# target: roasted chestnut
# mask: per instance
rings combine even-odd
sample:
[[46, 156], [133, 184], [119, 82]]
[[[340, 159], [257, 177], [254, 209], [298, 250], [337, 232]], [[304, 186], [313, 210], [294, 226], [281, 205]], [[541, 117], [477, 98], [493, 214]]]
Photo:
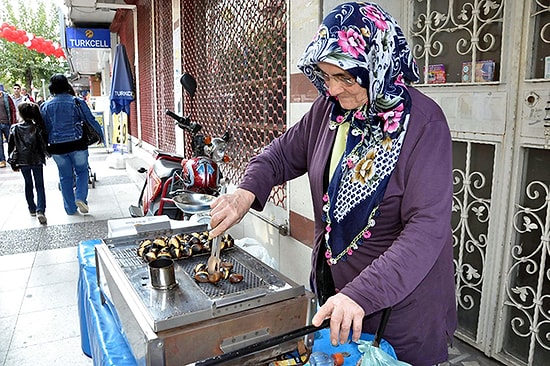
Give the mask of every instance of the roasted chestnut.
[[197, 282], [204, 283], [208, 283], [209, 281], [209, 276], [208, 272], [204, 271], [199, 272], [195, 273], [194, 278]]
[[231, 273], [229, 276], [229, 281], [232, 283], [238, 283], [242, 281], [243, 279], [243, 275], [238, 273]]
[[218, 271], [208, 274], [208, 280], [210, 283], [214, 283], [214, 284], [219, 282], [222, 278], [222, 273]]

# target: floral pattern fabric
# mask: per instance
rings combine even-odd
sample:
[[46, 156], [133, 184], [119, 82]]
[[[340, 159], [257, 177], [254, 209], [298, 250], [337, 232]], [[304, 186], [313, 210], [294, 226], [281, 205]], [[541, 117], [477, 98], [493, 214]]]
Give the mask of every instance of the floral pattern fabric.
[[[326, 259], [331, 266], [343, 260], [361, 245], [367, 241], [371, 234], [370, 229], [376, 224], [376, 216], [382, 213], [377, 210], [382, 199], [391, 174], [397, 162], [408, 123], [410, 110], [410, 97], [405, 84], [419, 81], [418, 70], [404, 36], [396, 21], [377, 4], [365, 2], [351, 2], [339, 5], [325, 17], [314, 38], [299, 61], [298, 66], [322, 94], [327, 96], [333, 103], [329, 128], [334, 130], [344, 123], [350, 123], [345, 150], [330, 180], [328, 189], [323, 198], [325, 227]], [[358, 84], [368, 91], [368, 100], [366, 104], [354, 110], [346, 110], [341, 107], [336, 98], [330, 95], [324, 79], [316, 71], [319, 62], [325, 62], [341, 68], [354, 77]]]

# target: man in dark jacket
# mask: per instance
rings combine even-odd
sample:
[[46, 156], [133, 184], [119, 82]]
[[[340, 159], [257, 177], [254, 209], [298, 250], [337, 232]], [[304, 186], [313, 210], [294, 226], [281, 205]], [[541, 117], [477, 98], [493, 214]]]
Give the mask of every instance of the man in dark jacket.
[[4, 151], [4, 147], [3, 142], [8, 140], [10, 127], [11, 125], [16, 123], [16, 115], [17, 115], [14, 102], [13, 101], [9, 94], [5, 92], [3, 87], [4, 86], [0, 85], [0, 140], [2, 144], [0, 151], [0, 168], [6, 168], [6, 159]]

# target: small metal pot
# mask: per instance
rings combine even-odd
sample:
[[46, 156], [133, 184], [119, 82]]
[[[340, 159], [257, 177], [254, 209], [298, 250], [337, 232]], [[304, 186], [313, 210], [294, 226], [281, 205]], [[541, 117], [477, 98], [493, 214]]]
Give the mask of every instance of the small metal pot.
[[149, 267], [151, 282], [152, 287], [158, 289], [164, 290], [174, 288], [177, 284], [175, 278], [175, 272], [173, 260], [168, 258], [161, 258], [152, 261], [149, 263]]

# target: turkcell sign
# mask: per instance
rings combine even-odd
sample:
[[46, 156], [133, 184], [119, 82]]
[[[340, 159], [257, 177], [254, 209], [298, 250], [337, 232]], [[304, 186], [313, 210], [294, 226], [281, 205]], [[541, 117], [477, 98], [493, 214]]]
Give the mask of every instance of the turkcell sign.
[[66, 30], [66, 38], [67, 48], [111, 48], [110, 35], [109, 29], [76, 28], [68, 27]]
[[114, 90], [114, 97], [123, 98], [134, 98], [134, 92], [131, 90]]

